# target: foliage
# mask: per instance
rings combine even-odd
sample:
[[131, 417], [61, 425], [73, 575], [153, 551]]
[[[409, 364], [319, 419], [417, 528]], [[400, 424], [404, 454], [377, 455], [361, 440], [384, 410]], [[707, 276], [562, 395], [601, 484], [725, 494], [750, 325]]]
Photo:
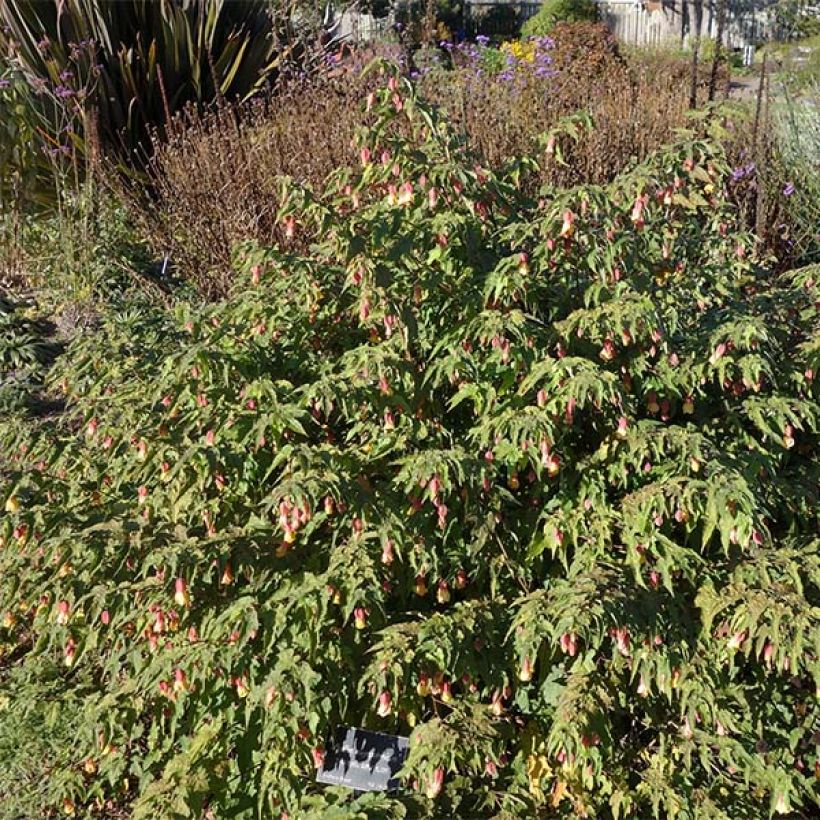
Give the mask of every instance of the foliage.
[[549, 35], [557, 23], [566, 22], [597, 21], [598, 17], [598, 8], [594, 0], [546, 0], [541, 5], [538, 13], [525, 22], [522, 28], [522, 37]]
[[137, 234], [132, 220], [124, 205], [110, 188], [92, 178], [81, 183], [74, 189], [67, 187], [58, 189], [54, 212], [23, 218], [18, 241], [22, 247], [21, 276], [27, 287], [37, 291], [44, 310], [50, 310], [62, 326], [65, 335], [72, 335], [77, 321], [84, 321], [76, 312], [93, 313], [137, 280], [149, 290], [153, 284], [144, 276], [151, 264], [145, 243]]
[[35, 187], [38, 180], [38, 170], [42, 162], [42, 154], [37, 150], [36, 129], [37, 123], [29, 102], [30, 88], [21, 77], [6, 66], [0, 73], [0, 214], [5, 214], [13, 203], [17, 202], [22, 195]]
[[820, 15], [818, 15], [816, 7], [809, 6], [799, 0], [780, 0], [772, 8], [769, 13], [781, 39], [792, 40], [820, 35]]
[[190, 102], [205, 103], [220, 98], [247, 97], [268, 82], [295, 53], [288, 5], [273, 4], [268, 0], [250, 0], [240, 3], [211, 0], [124, 0], [115, 4], [93, 0], [1, 0], [0, 19], [6, 28], [0, 40], [0, 49], [16, 61], [32, 81], [63, 90], [67, 99], [93, 83], [94, 92], [83, 105], [97, 115], [101, 138], [108, 147], [127, 149], [123, 156], [130, 161], [140, 158], [133, 153], [145, 138], [149, 127], [165, 123], [168, 114]]
[[817, 182], [820, 171], [820, 123], [815, 106], [810, 100], [793, 96], [788, 87], [784, 85], [778, 87], [772, 100], [763, 104], [760, 118], [756, 123], [752, 112], [738, 109], [730, 123], [730, 133], [725, 145], [733, 166], [730, 193], [746, 223], [754, 226], [759, 242], [775, 255], [780, 269], [786, 269], [820, 261], [820, 209], [820, 193]]
[[820, 82], [820, 35], [811, 38], [794, 42], [766, 44], [760, 51], [769, 55], [770, 64], [774, 64], [777, 69], [777, 81], [786, 86], [789, 93], [805, 95], [811, 101]]
[[[816, 808], [820, 570], [818, 531], [818, 270], [776, 276], [760, 266], [724, 195], [730, 171], [718, 143], [689, 134], [610, 184], [530, 195], [520, 186], [526, 158], [494, 173], [476, 161], [392, 74], [371, 100], [357, 170], [341, 169], [319, 188], [284, 183], [279, 214], [285, 236], [269, 247], [249, 243], [237, 252], [235, 294], [212, 306], [127, 305], [60, 358], [51, 380], [69, 402], [66, 416], [36, 426], [11, 419], [0, 428], [0, 612], [4, 612], [0, 683], [3, 768], [20, 764], [10, 739], [22, 738], [45, 701], [57, 726], [71, 720], [74, 737], [43, 763], [42, 811], [147, 817], [248, 816], [675, 817], [751, 818]], [[338, 723], [412, 734], [404, 793], [358, 798], [312, 784], [327, 733]]]
[[[805, 263], [820, 261], [820, 167], [820, 117], [810, 91], [808, 99], [796, 99], [784, 88], [783, 99], [773, 112], [774, 136], [778, 147], [774, 167], [768, 169], [766, 182], [781, 204], [779, 223], [788, 231], [789, 257]], [[814, 82], [814, 99], [820, 99], [820, 78]]]
[[49, 339], [50, 327], [40, 319], [28, 315], [30, 306], [9, 300], [0, 295], [0, 412], [24, 411], [33, 398], [33, 393], [41, 388], [45, 373], [58, 349]]

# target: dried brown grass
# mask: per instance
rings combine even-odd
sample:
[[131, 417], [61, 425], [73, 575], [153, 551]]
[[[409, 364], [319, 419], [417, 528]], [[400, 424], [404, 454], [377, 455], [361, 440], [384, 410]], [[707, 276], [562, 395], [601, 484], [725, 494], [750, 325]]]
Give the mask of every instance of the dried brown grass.
[[[168, 255], [175, 271], [211, 299], [228, 292], [232, 285], [231, 253], [236, 244], [247, 240], [285, 244], [284, 228], [277, 220], [280, 176], [290, 176], [297, 184], [318, 185], [335, 169], [357, 161], [352, 139], [363, 120], [363, 100], [370, 81], [361, 80], [360, 69], [378, 53], [368, 49], [348, 57], [343, 67], [310, 82], [295, 83], [240, 109], [223, 106], [204, 114], [190, 111], [177, 117], [169, 139], [154, 141], [148, 201], [140, 187], [136, 211], [157, 255]], [[511, 82], [483, 77], [476, 79], [473, 69], [435, 70], [420, 80], [421, 93], [440, 107], [485, 165], [497, 166], [509, 158], [536, 153], [537, 137], [567, 115], [586, 109], [596, 127], [577, 142], [562, 142], [565, 164], [546, 163], [534, 184], [566, 185], [605, 182], [673, 137], [675, 129], [685, 123], [688, 104], [688, 78], [685, 65], [658, 65], [656, 59], [624, 58], [608, 30], [597, 24], [575, 24], [556, 27], [552, 52], [555, 76]]]
[[276, 94], [240, 108], [222, 106], [203, 114], [190, 110], [177, 118], [169, 140], [155, 140], [149, 171], [148, 198], [142, 188], [132, 189], [131, 200], [156, 253], [168, 256], [177, 273], [195, 284], [208, 297], [226, 293], [232, 285], [231, 252], [236, 243], [248, 240], [270, 243], [284, 241], [284, 227], [276, 221], [279, 204], [279, 176], [290, 176], [296, 184], [317, 185], [332, 171], [354, 160], [352, 141], [362, 108], [362, 84], [344, 79], [295, 84]]
[[[551, 51], [555, 75], [546, 79], [531, 77], [514, 81], [482, 76], [463, 70], [427, 76], [423, 83], [426, 93], [447, 112], [452, 122], [487, 164], [496, 165], [511, 157], [535, 153], [539, 135], [558, 123], [562, 117], [584, 110], [591, 116], [595, 128], [577, 143], [562, 142], [565, 165], [545, 162], [538, 183], [555, 185], [598, 184], [612, 179], [628, 164], [640, 160], [673, 137], [676, 129], [686, 124], [689, 98], [688, 66], [685, 60], [652, 55], [624, 57], [611, 34], [602, 24], [580, 23], [558, 25], [551, 36], [555, 43]], [[706, 83], [700, 90], [705, 100]]]

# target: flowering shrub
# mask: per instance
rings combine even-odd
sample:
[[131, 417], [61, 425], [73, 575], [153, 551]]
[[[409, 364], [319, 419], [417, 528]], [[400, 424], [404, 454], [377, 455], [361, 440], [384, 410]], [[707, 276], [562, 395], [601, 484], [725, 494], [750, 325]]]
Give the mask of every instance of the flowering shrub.
[[456, 44], [444, 42], [440, 45], [449, 53], [453, 66], [472, 75], [476, 83], [486, 82], [489, 77], [508, 83], [513, 80], [539, 79], [551, 76], [550, 65], [552, 61], [550, 50], [554, 42], [546, 37], [534, 37], [521, 40], [505, 41], [497, 48], [490, 45], [488, 37], [478, 36], [474, 42], [466, 41]]
[[[215, 306], [130, 307], [72, 346], [52, 372], [69, 412], [36, 428], [8, 419], [0, 431], [0, 602], [2, 641], [0, 737], [21, 736], [46, 703], [52, 724], [73, 720], [74, 741], [47, 751], [42, 800], [70, 815], [197, 816], [679, 816], [751, 817], [811, 808], [816, 801], [819, 562], [818, 551], [818, 270], [774, 277], [756, 265], [723, 192], [730, 170], [715, 143], [688, 138], [606, 187], [582, 187], [531, 199], [518, 185], [528, 159], [493, 173], [475, 163], [403, 82], [390, 75], [372, 98], [357, 171], [339, 170], [321, 191], [283, 184], [282, 243], [238, 250], [236, 294]], [[313, 784], [328, 733], [340, 723], [412, 735], [401, 794], [358, 797]], [[7, 778], [0, 797], [15, 799]]]

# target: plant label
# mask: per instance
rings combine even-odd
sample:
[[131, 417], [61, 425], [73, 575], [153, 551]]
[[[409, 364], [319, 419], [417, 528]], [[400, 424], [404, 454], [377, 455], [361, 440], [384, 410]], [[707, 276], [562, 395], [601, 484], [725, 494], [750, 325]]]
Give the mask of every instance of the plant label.
[[408, 738], [356, 728], [337, 727], [332, 742], [328, 744], [323, 764], [317, 772], [316, 782], [331, 785], [343, 785], [358, 791], [390, 791], [399, 788], [397, 773], [404, 764], [408, 748]]

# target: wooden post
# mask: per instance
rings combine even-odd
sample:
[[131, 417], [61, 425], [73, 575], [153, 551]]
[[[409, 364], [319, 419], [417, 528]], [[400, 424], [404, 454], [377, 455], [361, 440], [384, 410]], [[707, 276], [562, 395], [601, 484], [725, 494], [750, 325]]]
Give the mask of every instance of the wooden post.
[[708, 97], [709, 101], [713, 101], [715, 96], [719, 66], [721, 58], [722, 42], [724, 30], [726, 12], [727, 0], [718, 0], [717, 19], [717, 24], [715, 42], [715, 49], [711, 69], [708, 91]]
[[702, 0], [694, 0], [695, 17], [694, 22], [695, 29], [694, 34], [694, 40], [692, 46], [692, 55], [690, 85], [690, 93], [689, 108], [694, 109], [697, 105], [698, 63], [701, 35], [701, 31], [703, 16]]

